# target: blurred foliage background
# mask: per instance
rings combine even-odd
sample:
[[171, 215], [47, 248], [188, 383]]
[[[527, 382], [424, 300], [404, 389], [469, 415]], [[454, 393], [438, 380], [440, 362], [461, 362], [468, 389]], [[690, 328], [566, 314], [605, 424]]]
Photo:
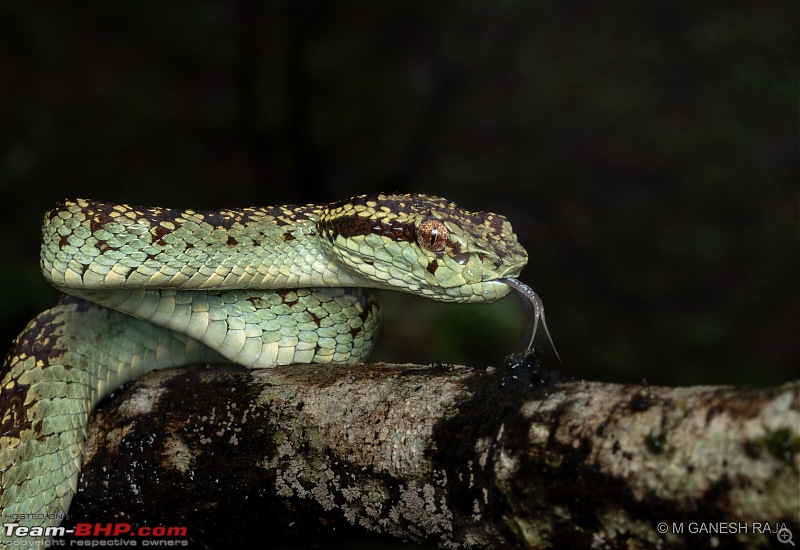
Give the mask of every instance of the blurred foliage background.
[[[797, 16], [794, 3], [719, 3], [553, 2], [291, 1], [34, 3], [6, 0], [0, 3], [1, 120], [0, 177], [4, 209], [0, 229], [0, 337], [5, 347], [33, 316], [56, 299], [38, 273], [39, 224], [43, 213], [60, 197], [85, 197], [160, 206], [211, 208], [325, 201], [378, 190], [436, 194], [473, 209], [507, 214], [531, 256], [522, 278], [544, 298], [549, 327], [569, 375], [599, 380], [679, 384], [771, 384], [797, 377], [800, 360], [800, 257], [798, 253]], [[496, 364], [515, 347], [525, 323], [523, 307], [511, 298], [490, 306], [447, 306], [385, 292], [386, 312], [376, 360]]]

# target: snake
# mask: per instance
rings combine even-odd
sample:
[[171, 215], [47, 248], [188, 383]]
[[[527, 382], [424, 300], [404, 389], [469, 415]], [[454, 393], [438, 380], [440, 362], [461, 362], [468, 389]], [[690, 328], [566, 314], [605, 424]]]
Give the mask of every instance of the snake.
[[0, 544], [24, 539], [38, 544], [55, 535], [77, 489], [89, 415], [97, 403], [123, 384], [153, 370], [207, 362], [228, 362], [255, 369], [294, 364], [342, 365], [365, 362], [373, 346], [381, 311], [369, 289], [395, 290], [446, 302], [494, 302], [516, 289], [534, 304], [535, 321], [531, 341], [544, 310], [537, 295], [517, 278], [529, 259], [506, 217], [488, 212], [470, 212], [442, 198], [421, 194], [378, 194], [356, 196], [330, 203], [206, 211], [183, 209], [141, 207], [82, 199], [61, 201], [44, 216], [40, 262], [44, 279], [62, 293], [57, 303], [34, 318], [14, 341], [0, 369]]

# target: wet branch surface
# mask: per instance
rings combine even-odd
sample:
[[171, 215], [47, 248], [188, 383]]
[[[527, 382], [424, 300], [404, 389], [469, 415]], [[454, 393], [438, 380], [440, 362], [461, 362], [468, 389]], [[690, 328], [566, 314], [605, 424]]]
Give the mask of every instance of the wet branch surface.
[[[296, 547], [328, 541], [369, 540], [421, 543], [448, 548], [645, 547], [688, 547], [700, 544], [767, 546], [775, 545], [775, 534], [727, 534], [689, 533], [689, 523], [787, 524], [797, 537], [800, 514], [800, 381], [766, 389], [737, 389], [725, 387], [653, 387], [578, 381], [556, 383], [547, 373], [529, 365], [485, 371], [461, 367], [382, 364], [344, 367], [295, 366], [251, 371], [230, 367], [199, 367], [156, 372], [119, 391], [93, 414], [80, 488], [64, 526], [82, 522], [127, 522], [135, 526], [186, 526], [189, 545], [206, 549], [258, 539], [265, 545], [290, 544]], [[668, 532], [659, 534], [658, 523], [668, 522]], [[683, 534], [673, 532], [672, 525], [684, 524]]]

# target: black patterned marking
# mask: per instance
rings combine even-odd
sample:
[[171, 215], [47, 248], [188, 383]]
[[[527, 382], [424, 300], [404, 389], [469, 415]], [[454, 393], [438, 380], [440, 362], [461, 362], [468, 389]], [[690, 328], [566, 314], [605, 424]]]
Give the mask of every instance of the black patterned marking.
[[287, 295], [291, 292], [293, 293], [296, 292], [292, 289], [281, 289], [276, 291], [281, 298], [282, 302], [286, 305], [290, 307], [296, 304], [298, 301], [297, 295], [295, 293], [295, 298], [292, 300], [287, 300]]
[[[52, 220], [58, 216], [59, 212], [65, 211], [78, 203], [89, 224], [89, 229], [93, 232], [103, 228], [107, 223], [123, 219], [132, 220], [124, 214], [134, 212], [137, 218], [145, 219], [152, 224], [151, 235], [155, 231], [160, 233], [165, 229], [161, 224], [168, 222], [174, 225], [176, 229], [181, 225], [180, 219], [190, 219], [199, 223], [205, 223], [220, 229], [229, 230], [235, 226], [267, 222], [280, 226], [284, 226], [309, 219], [310, 213], [317, 212], [319, 208], [313, 205], [301, 206], [290, 205], [274, 207], [213, 210], [188, 210], [180, 209], [136, 206], [97, 201], [64, 200], [58, 203], [47, 213], [47, 217]], [[156, 240], [161, 238], [166, 233], [157, 236]]]
[[[26, 397], [30, 386], [16, 381], [12, 388], [4, 387], [0, 388], [0, 400], [3, 404], [4, 414], [0, 422], [0, 436], [4, 437], [19, 438], [23, 430], [31, 429], [32, 425], [27, 413], [30, 405], [25, 405]], [[2, 370], [7, 370], [10, 366], [7, 361]], [[12, 345], [11, 352], [16, 351]]]
[[113, 218], [109, 215], [102, 211], [96, 211], [91, 209], [87, 211], [87, 217], [89, 217], [89, 228], [92, 233], [94, 233], [103, 228], [108, 223], [113, 221]]
[[162, 246], [166, 246], [166, 242], [162, 238], [171, 231], [165, 227], [161, 225], [157, 225], [150, 230], [152, 238], [152, 242], [157, 245]]
[[348, 215], [318, 222], [318, 227], [329, 241], [333, 242], [337, 236], [349, 238], [374, 234], [399, 242], [416, 242], [416, 226], [411, 223], [390, 222], [388, 223], [356, 215]]
[[[23, 360], [31, 358], [36, 361], [42, 361], [42, 369], [46, 368], [64, 355], [65, 350], [55, 346], [59, 341], [57, 334], [64, 322], [64, 312], [62, 308], [54, 307], [39, 314], [31, 325], [15, 339], [0, 369], [0, 379], [5, 379], [6, 374], [15, 364], [14, 359]], [[41, 422], [33, 425], [27, 414], [34, 402], [25, 403], [30, 386], [19, 382], [16, 378], [11, 388], [7, 382], [0, 389], [0, 400], [3, 404], [4, 413], [0, 423], [0, 435], [6, 437], [19, 438], [23, 430], [41, 430]]]

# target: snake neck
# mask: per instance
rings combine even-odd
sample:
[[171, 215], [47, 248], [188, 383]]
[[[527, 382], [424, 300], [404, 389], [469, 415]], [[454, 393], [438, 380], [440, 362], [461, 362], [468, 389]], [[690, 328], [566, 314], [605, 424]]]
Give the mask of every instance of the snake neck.
[[56, 287], [96, 289], [131, 288], [138, 287], [190, 289], [272, 289], [310, 287], [374, 286], [366, 277], [348, 270], [324, 253], [317, 225], [321, 207], [314, 205], [210, 211], [201, 211], [158, 208], [142, 208], [79, 199], [60, 203], [45, 216], [41, 254], [41, 266], [45, 278]]

